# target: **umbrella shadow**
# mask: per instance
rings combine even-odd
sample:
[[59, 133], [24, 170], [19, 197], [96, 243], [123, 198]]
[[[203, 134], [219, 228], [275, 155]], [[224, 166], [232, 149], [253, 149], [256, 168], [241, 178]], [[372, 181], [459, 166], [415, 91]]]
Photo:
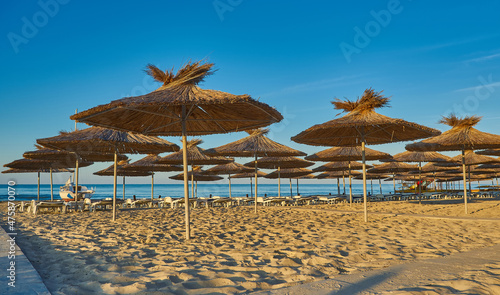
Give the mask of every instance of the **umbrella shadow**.
[[329, 293], [329, 295], [350, 295], [357, 294], [361, 292], [366, 291], [373, 287], [378, 285], [388, 280], [397, 274], [393, 272], [384, 272], [382, 273], [373, 275], [368, 277], [364, 279], [339, 290]]

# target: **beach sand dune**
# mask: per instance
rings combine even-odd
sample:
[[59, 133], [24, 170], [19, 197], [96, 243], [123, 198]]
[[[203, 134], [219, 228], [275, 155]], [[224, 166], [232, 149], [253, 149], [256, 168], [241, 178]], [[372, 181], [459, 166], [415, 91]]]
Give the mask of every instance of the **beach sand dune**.
[[[362, 214], [313, 210], [297, 210], [291, 207], [261, 208], [256, 216], [251, 207], [211, 208], [200, 208], [192, 211], [192, 241], [184, 242], [184, 209], [129, 209], [120, 211], [117, 222], [111, 222], [111, 212], [31, 215], [24, 212], [17, 215], [18, 243], [38, 271], [52, 294], [230, 294], [275, 289], [389, 266], [422, 259], [443, 257], [453, 253], [463, 252], [500, 243], [499, 221], [474, 220], [434, 219], [404, 215], [400, 213], [435, 215], [462, 216], [463, 204], [435, 203], [381, 202], [370, 204], [370, 211], [395, 213], [384, 215], [370, 215], [370, 223], [364, 223]], [[500, 265], [490, 265], [462, 280], [483, 282], [473, 288], [497, 288]], [[500, 201], [482, 200], [470, 204], [471, 217], [498, 217]], [[419, 290], [400, 290], [396, 292], [416, 292], [422, 294], [439, 286], [460, 290], [465, 288], [461, 279], [443, 282], [437, 281], [435, 286]], [[332, 205], [310, 206], [316, 209], [341, 210], [359, 210], [361, 205]]]

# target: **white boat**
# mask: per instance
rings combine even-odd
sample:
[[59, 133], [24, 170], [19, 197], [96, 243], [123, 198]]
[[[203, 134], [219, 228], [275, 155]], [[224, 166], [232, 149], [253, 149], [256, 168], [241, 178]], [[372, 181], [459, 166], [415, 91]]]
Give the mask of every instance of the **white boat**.
[[[60, 191], [59, 193], [62, 200], [66, 202], [75, 200], [75, 185], [71, 180], [71, 176], [67, 181], [65, 185], [60, 187]], [[86, 198], [91, 198], [95, 190], [91, 189], [89, 189], [85, 186], [80, 186], [79, 184], [78, 189], [78, 200], [82, 200]]]

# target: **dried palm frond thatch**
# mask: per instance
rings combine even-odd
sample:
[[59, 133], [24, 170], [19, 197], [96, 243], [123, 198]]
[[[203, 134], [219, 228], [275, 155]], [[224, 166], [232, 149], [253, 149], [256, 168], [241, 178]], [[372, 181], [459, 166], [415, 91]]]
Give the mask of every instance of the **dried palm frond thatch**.
[[[82, 161], [93, 162], [105, 162], [114, 160], [114, 154], [106, 153], [81, 153], [77, 154], [69, 151], [62, 150], [58, 150], [46, 148], [40, 145], [36, 145], [37, 150], [33, 151], [28, 151], [23, 154], [23, 157], [31, 159], [46, 160], [50, 161], [69, 162], [74, 162], [78, 159]], [[127, 159], [127, 156], [118, 153], [117, 157], [118, 161]]]
[[302, 152], [273, 141], [266, 136], [268, 129], [255, 129], [246, 137], [231, 143], [211, 149], [208, 149], [204, 152], [209, 155], [218, 155], [244, 157], [253, 157], [257, 156], [262, 157], [300, 156], [305, 156], [306, 154]]
[[400, 162], [446, 162], [451, 160], [451, 158], [436, 152], [428, 151], [404, 151], [406, 152], [399, 153], [393, 156], [392, 160]]
[[[199, 139], [194, 139], [187, 142], [187, 157], [189, 165], [213, 165], [229, 163], [234, 161], [234, 159], [221, 156], [210, 156], [206, 154], [206, 150], [202, 149], [198, 145], [203, 143], [203, 141]], [[157, 160], [158, 164], [183, 164], [183, 152], [181, 149], [179, 152], [172, 153]]]
[[[349, 164], [351, 170], [355, 170], [362, 169], [362, 163], [354, 161], [338, 161], [334, 162], [331, 162], [318, 167], [313, 169], [314, 172], [333, 171], [348, 171], [349, 169]], [[373, 166], [369, 165], [366, 165], [366, 168], [370, 168]]]
[[129, 164], [123, 166], [122, 169], [126, 170], [135, 171], [143, 171], [156, 172], [160, 171], [164, 172], [173, 171], [181, 171], [184, 169], [180, 166], [163, 164], [159, 164], [156, 162], [162, 158], [157, 154], [151, 154], [139, 160]]
[[229, 163], [217, 165], [205, 171], [205, 174], [219, 175], [226, 174], [236, 174], [240, 173], [253, 172], [253, 169], [252, 169], [241, 164], [234, 162]]
[[[75, 162], [50, 161], [45, 160], [25, 159], [24, 158], [2, 165], [5, 167], [17, 169], [26, 169], [30, 170], [37, 169], [49, 169], [51, 168], [56, 169], [71, 168], [75, 168], [76, 164]], [[79, 163], [79, 167], [85, 167], [89, 166], [93, 164], [93, 162], [89, 162], [81, 161]]]
[[475, 116], [466, 116], [462, 118], [457, 117], [454, 113], [441, 119], [439, 122], [453, 127], [452, 128], [440, 135], [423, 140], [420, 142], [406, 145], [406, 149], [410, 151], [439, 151], [462, 150], [486, 149], [493, 148], [500, 148], [500, 135], [498, 135], [482, 132], [473, 127], [480, 121], [481, 117]]
[[389, 102], [390, 98], [382, 95], [383, 90], [378, 92], [376, 92], [371, 88], [365, 90], [361, 98], [358, 98], [355, 102], [348, 99], [342, 100], [336, 98], [331, 102], [334, 106], [335, 109], [341, 110], [344, 112], [367, 112], [372, 111], [377, 108], [386, 107], [390, 107]]
[[[315, 161], [323, 161], [325, 162], [330, 161], [347, 161], [362, 160], [362, 152], [361, 147], [357, 146], [353, 147], [333, 147], [305, 157], [306, 160]], [[372, 160], [391, 159], [392, 157], [390, 154], [382, 152], [367, 148], [365, 148], [365, 160]]]
[[[308, 161], [295, 157], [264, 157], [257, 160], [257, 167], [267, 169], [290, 168], [303, 168], [311, 166], [315, 163]], [[247, 167], [255, 167], [255, 160], [244, 164]]]
[[268, 178], [274, 179], [281, 178], [293, 178], [311, 174], [313, 171], [309, 169], [303, 168], [286, 168], [288, 169], [283, 169], [278, 172], [277, 170], [270, 173], [263, 177]]

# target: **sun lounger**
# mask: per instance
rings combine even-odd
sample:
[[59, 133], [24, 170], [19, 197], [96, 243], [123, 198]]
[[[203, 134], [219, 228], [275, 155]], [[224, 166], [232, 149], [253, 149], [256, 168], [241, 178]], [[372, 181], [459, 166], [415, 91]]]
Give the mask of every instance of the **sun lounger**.
[[50, 202], [37, 202], [33, 200], [28, 210], [32, 212], [34, 216], [35, 215], [41, 212], [42, 209], [45, 209], [47, 211], [50, 209], [54, 210], [58, 209], [57, 210], [62, 213], [66, 213], [67, 211], [66, 205], [62, 201]]
[[[182, 205], [183, 207], [185, 202], [184, 198], [178, 198], [180, 199], [176, 199], [172, 202], [171, 207], [174, 208], [180, 207]], [[198, 200], [193, 198], [190, 198], [189, 200], [189, 204], [195, 208], [197, 207]]]
[[[101, 200], [96, 202], [92, 202], [89, 207], [89, 210], [90, 212], [94, 212], [99, 209], [106, 210], [108, 207], [112, 209], [113, 204], [113, 200], [111, 199], [104, 199], [106, 200]], [[123, 200], [117, 199], [116, 201], [116, 205], [117, 207], [123, 204], [124, 202]]]

